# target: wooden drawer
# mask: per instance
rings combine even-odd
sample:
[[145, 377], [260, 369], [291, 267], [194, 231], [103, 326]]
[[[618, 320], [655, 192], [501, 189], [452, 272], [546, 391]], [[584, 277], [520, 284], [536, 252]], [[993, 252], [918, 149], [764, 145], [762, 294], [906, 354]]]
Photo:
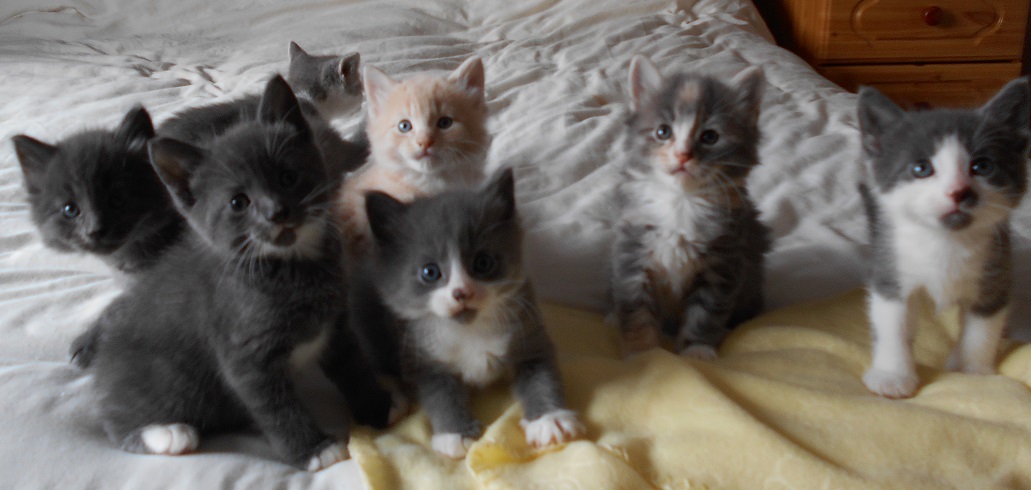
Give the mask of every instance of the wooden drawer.
[[1029, 2], [1025, 0], [830, 0], [824, 6], [827, 10], [823, 41], [816, 46], [815, 61], [822, 64], [882, 61], [900, 62], [911, 61], [1011, 61], [1020, 59]]
[[821, 67], [819, 71], [830, 80], [851, 91], [856, 91], [860, 85], [874, 86], [895, 101], [908, 108], [933, 107], [975, 107], [987, 102], [1003, 85], [1020, 75], [1020, 62], [1007, 63], [967, 63], [912, 65], [862, 65]]

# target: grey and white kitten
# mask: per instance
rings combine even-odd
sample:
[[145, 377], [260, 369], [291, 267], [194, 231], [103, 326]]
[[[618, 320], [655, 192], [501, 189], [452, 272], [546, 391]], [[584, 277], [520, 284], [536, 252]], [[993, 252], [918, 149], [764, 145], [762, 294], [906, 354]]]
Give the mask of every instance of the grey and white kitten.
[[383, 427], [390, 407], [390, 396], [379, 387], [347, 323], [345, 268], [342, 262], [342, 240], [328, 213], [337, 183], [329, 174], [313, 135], [287, 83], [277, 76], [268, 83], [255, 115], [230, 128], [205, 148], [167, 138], [155, 138], [149, 146], [153, 164], [194, 232], [153, 268], [140, 274], [132, 288], [112, 302], [97, 321], [103, 339], [91, 366], [99, 396], [102, 425], [113, 442], [126, 451], [174, 455], [197, 449], [200, 434], [251, 428], [260, 430], [283, 459], [304, 469], [319, 470], [347, 457], [347, 433], [340, 440], [323, 432], [297, 397], [290, 372], [314, 361], [346, 396], [355, 419]]
[[471, 443], [481, 435], [481, 426], [470, 410], [469, 387], [484, 387], [511, 373], [514, 377], [514, 390], [524, 409], [523, 425], [528, 443], [537, 446], [560, 443], [578, 436], [584, 430], [575, 413], [565, 408], [564, 395], [553, 346], [545, 330], [531, 284], [522, 272], [521, 229], [515, 207], [512, 170], [505, 171], [480, 191], [464, 190], [449, 191], [405, 204], [381, 192], [368, 192], [366, 206], [376, 244], [375, 261], [363, 271], [353, 290], [353, 322], [381, 372], [394, 376], [413, 388], [433, 427], [432, 447], [439, 453], [455, 458], [464, 457]]
[[959, 304], [963, 331], [947, 368], [970, 373], [994, 373], [997, 347], [1007, 319], [1011, 281], [1010, 213], [1025, 193], [1028, 185], [1029, 115], [1031, 103], [1027, 78], [1020, 78], [1008, 84], [981, 109], [905, 112], [875, 89], [866, 86], [860, 90], [858, 113], [864, 153], [872, 181], [859, 187], [867, 213], [874, 258], [869, 286], [869, 314], [873, 336], [873, 363], [862, 379], [870, 391], [889, 398], [912, 397], [919, 384], [912, 353], [911, 340], [919, 292], [926, 293], [939, 310]]
[[76, 133], [54, 144], [48, 144], [25, 135], [16, 135], [12, 140], [22, 169], [33, 221], [41, 233], [45, 244], [54, 249], [67, 252], [81, 252], [95, 255], [117, 270], [130, 273], [151, 267], [169, 245], [176, 242], [185, 227], [168, 194], [149, 162], [146, 143], [155, 136], [150, 117], [144, 108], [137, 106], [128, 112], [115, 130], [88, 130]]
[[637, 55], [631, 62], [629, 82], [632, 114], [628, 122], [628, 163], [616, 193], [618, 235], [612, 255], [611, 288], [625, 353], [631, 354], [659, 346], [661, 332], [674, 337], [678, 353], [704, 359], [716, 358], [716, 348], [733, 327], [757, 314], [762, 306], [763, 259], [770, 245], [768, 229], [758, 220], [758, 212], [747, 191], [746, 178], [758, 161], [757, 146], [759, 138], [758, 117], [764, 77], [756, 70], [744, 73], [734, 87], [708, 77], [685, 74], [663, 77], [649, 59]]
[[[360, 130], [352, 137], [345, 139], [328, 122], [335, 118], [348, 115], [357, 116], [363, 100], [359, 70], [359, 53], [342, 56], [310, 56], [295, 43], [291, 42], [287, 80], [297, 97], [302, 111], [333, 174], [353, 171], [365, 162], [369, 149], [364, 130]], [[157, 135], [203, 145], [256, 112], [260, 99], [260, 94], [251, 94], [232, 100], [191, 108], [178, 112], [159, 126]]]

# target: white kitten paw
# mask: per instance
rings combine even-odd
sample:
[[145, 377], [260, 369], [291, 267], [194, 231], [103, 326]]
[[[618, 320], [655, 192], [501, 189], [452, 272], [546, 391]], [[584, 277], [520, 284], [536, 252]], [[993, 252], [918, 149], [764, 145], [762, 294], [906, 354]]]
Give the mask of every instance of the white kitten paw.
[[200, 439], [198, 430], [193, 426], [182, 423], [165, 425], [151, 425], [143, 428], [140, 434], [141, 440], [148, 451], [154, 454], [173, 455], [179, 455], [196, 450], [199, 445]]
[[713, 361], [718, 359], [718, 354], [716, 348], [712, 346], [704, 344], [691, 344], [679, 351], [680, 356], [705, 361]]
[[885, 371], [885, 370], [871, 368], [863, 375], [863, 382], [870, 391], [881, 396], [894, 399], [911, 397], [915, 392], [919, 384], [919, 379], [916, 373], [910, 372]]
[[338, 462], [349, 459], [349, 453], [346, 444], [336, 441], [323, 449], [317, 454], [311, 457], [306, 468], [309, 471], [318, 471], [329, 467]]
[[431, 445], [436, 452], [442, 455], [455, 459], [460, 459], [464, 457], [476, 439], [465, 437], [457, 433], [445, 433], [443, 434], [433, 434], [431, 441]]
[[542, 447], [554, 444], [558, 444], [573, 440], [584, 434], [585, 428], [575, 412], [568, 410], [557, 410], [546, 414], [532, 421], [522, 420], [520, 424], [525, 433], [527, 442], [531, 447]]

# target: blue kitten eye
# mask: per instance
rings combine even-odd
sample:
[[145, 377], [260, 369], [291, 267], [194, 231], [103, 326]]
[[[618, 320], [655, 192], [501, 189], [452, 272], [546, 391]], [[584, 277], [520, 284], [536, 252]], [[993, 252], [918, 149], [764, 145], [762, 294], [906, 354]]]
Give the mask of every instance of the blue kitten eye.
[[472, 270], [474, 274], [481, 276], [492, 274], [497, 270], [497, 259], [492, 255], [485, 252], [479, 252], [474, 257], [472, 265]]
[[709, 145], [715, 144], [719, 139], [719, 134], [715, 130], [707, 129], [702, 132], [699, 137], [699, 141], [704, 144]]
[[657, 127], [655, 131], [655, 137], [660, 140], [668, 140], [672, 135], [672, 128], [666, 124], [662, 124]]
[[452, 118], [445, 116], [440, 118], [437, 122], [437, 127], [441, 129], [447, 129], [452, 126], [453, 122]]
[[934, 170], [933, 166], [930, 161], [920, 160], [922, 161], [913, 162], [910, 167], [911, 174], [917, 178], [925, 178], [929, 177], [934, 174]]
[[245, 209], [250, 205], [250, 201], [247, 195], [243, 193], [241, 193], [232, 197], [229, 204], [232, 210], [236, 212], [239, 212]]
[[425, 284], [433, 284], [441, 278], [442, 274], [438, 265], [433, 263], [422, 266], [419, 275], [419, 279]]
[[409, 132], [412, 128], [412, 123], [408, 120], [401, 120], [398, 125], [398, 129], [401, 133], [405, 133]]
[[978, 176], [984, 176], [986, 177], [991, 175], [995, 172], [996, 168], [992, 161], [986, 158], [980, 158], [973, 161], [970, 168], [971, 174]]
[[62, 215], [69, 219], [77, 217], [80, 213], [78, 206], [73, 202], [68, 202], [62, 209]]
[[285, 188], [290, 188], [297, 182], [298, 176], [297, 172], [290, 170], [285, 170], [280, 173], [279, 180], [281, 185]]

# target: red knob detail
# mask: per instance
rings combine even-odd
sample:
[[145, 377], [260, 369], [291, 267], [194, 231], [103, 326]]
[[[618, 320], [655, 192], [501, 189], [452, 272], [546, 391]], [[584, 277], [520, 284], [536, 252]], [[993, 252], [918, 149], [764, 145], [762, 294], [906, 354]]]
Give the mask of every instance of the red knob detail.
[[930, 6], [923, 10], [923, 19], [926, 25], [933, 27], [939, 25], [944, 20], [945, 14], [944, 10], [936, 6]]

